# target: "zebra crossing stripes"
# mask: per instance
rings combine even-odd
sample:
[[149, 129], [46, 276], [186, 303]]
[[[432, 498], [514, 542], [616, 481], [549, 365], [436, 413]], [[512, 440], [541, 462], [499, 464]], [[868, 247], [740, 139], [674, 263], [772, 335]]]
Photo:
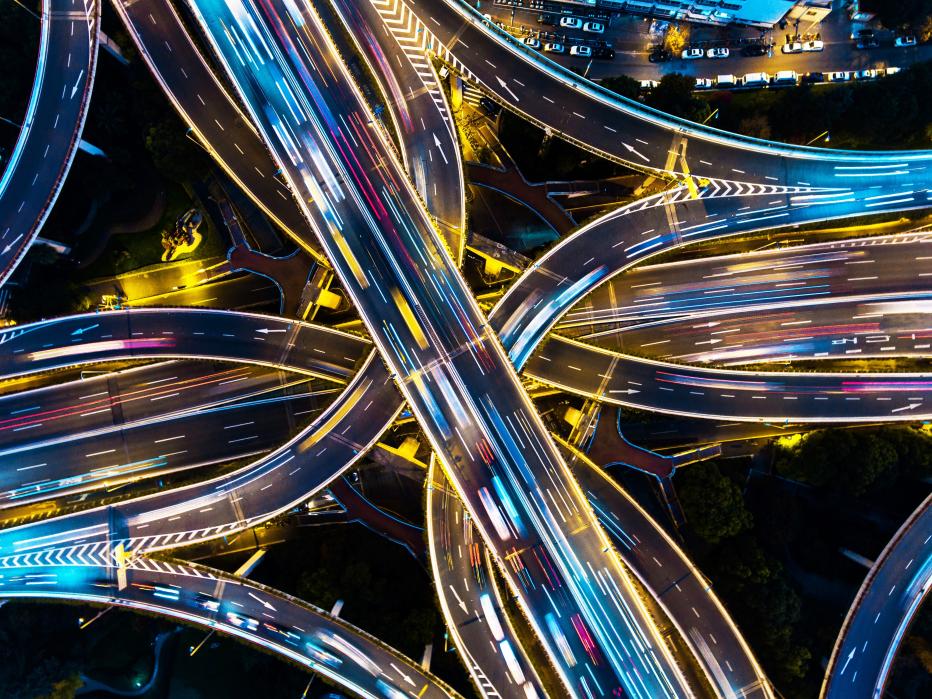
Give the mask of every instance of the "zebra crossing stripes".
[[371, 0], [373, 5], [424, 86], [427, 92], [437, 107], [446, 123], [450, 122], [447, 106], [429, 59], [430, 54], [434, 53], [442, 56], [447, 51], [408, 6], [400, 0]]

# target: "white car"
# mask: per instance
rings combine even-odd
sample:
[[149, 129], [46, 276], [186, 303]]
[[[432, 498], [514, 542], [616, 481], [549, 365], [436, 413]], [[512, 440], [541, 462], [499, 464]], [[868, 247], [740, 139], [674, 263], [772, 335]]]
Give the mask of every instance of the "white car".
[[660, 82], [653, 80], [640, 80], [640, 87], [642, 91], [648, 91], [658, 86]]
[[587, 58], [592, 56], [592, 49], [588, 46], [575, 45], [570, 48], [570, 54], [576, 56], [583, 57]]
[[884, 75], [886, 76], [890, 76], [900, 72], [901, 69], [898, 67], [889, 67], [884, 70]]
[[703, 58], [705, 56], [705, 52], [701, 49], [697, 48], [690, 48], [682, 51], [681, 58], [684, 60], [690, 60]]
[[897, 47], [907, 47], [914, 46], [918, 43], [916, 37], [911, 35], [901, 36], [896, 38], [894, 44]]
[[599, 22], [590, 21], [583, 24], [583, 31], [591, 33], [601, 34], [604, 33], [605, 25]]
[[876, 69], [865, 69], [856, 72], [855, 77], [859, 80], [872, 79], [876, 78], [880, 76], [880, 71]]
[[825, 78], [826, 82], [844, 82], [849, 80], [850, 76], [849, 72], [843, 71], [836, 72], [830, 72], [825, 74]]
[[820, 40], [812, 40], [804, 43], [802, 49], [805, 52], [820, 52], [824, 50], [824, 42]]
[[803, 50], [803, 46], [802, 42], [793, 42], [789, 43], [785, 43], [781, 48], [782, 53], [786, 54], [790, 54], [801, 53]]
[[728, 58], [730, 54], [729, 48], [711, 48], [706, 51], [706, 58]]
[[708, 78], [697, 78], [695, 82], [695, 89], [711, 89], [714, 85], [713, 79]]
[[536, 38], [532, 37], [528, 37], [523, 40], [524, 45], [534, 49], [541, 49], [541, 42]]
[[583, 24], [581, 19], [574, 17], [562, 17], [559, 22], [559, 26], [563, 28], [570, 29], [577, 29], [581, 28]]
[[565, 48], [562, 43], [554, 42], [549, 42], [544, 45], [544, 51], [550, 53], [554, 53], [561, 54], [565, 52]]

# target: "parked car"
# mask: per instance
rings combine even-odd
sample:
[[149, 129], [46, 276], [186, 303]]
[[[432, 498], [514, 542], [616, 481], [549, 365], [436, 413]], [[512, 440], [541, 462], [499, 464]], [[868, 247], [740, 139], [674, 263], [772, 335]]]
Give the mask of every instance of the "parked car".
[[859, 80], [873, 79], [880, 76], [880, 71], [876, 69], [866, 69], [855, 72], [855, 78]]
[[736, 87], [739, 83], [739, 80], [734, 75], [728, 74], [721, 74], [716, 77], [715, 83], [718, 88], [725, 89]]
[[765, 56], [768, 52], [768, 47], [760, 43], [755, 43], [743, 47], [741, 50], [742, 55], [749, 57]]
[[729, 48], [713, 48], [706, 51], [706, 57], [711, 58], [728, 58], [730, 54]]
[[802, 49], [805, 52], [820, 52], [824, 50], [824, 42], [820, 40], [812, 40], [804, 43]]
[[900, 72], [901, 68], [893, 66], [895, 67], [887, 67], [884, 71], [884, 75], [886, 76], [890, 76]]
[[529, 47], [535, 49], [541, 49], [541, 43], [538, 38], [532, 37], [528, 37], [523, 40], [524, 44]]
[[559, 26], [563, 28], [570, 29], [578, 29], [582, 27], [582, 20], [578, 18], [574, 17], [562, 17], [559, 22]]
[[489, 117], [494, 118], [501, 112], [501, 106], [493, 100], [487, 97], [481, 97], [479, 100], [479, 106]]
[[703, 58], [705, 56], [705, 52], [699, 48], [690, 48], [682, 51], [681, 58], [684, 60], [691, 60]]
[[834, 72], [830, 72], [825, 74], [825, 78], [827, 82], [844, 82], [850, 80], [850, 76], [849, 72], [845, 71], [838, 71]]
[[556, 22], [554, 15], [547, 13], [542, 13], [537, 16], [537, 23], [551, 26], [555, 26]]
[[859, 49], [867, 49], [876, 48], [879, 44], [875, 37], [873, 29], [863, 29], [858, 31], [855, 37], [856, 41], [856, 47]]
[[897, 36], [894, 43], [895, 47], [909, 47], [917, 45], [917, 40], [915, 36], [911, 35]]
[[549, 42], [544, 45], [544, 50], [545, 52], [561, 54], [565, 53], [565, 48], [563, 44], [558, 42]]
[[742, 84], [748, 87], [762, 87], [770, 84], [770, 76], [766, 73], [760, 72], [744, 74]]
[[601, 59], [610, 60], [615, 58], [615, 52], [613, 48], [609, 47], [599, 47], [594, 50], [593, 55], [594, 58]]
[[583, 31], [591, 33], [601, 34], [604, 33], [605, 27], [604, 23], [593, 21], [587, 21], [583, 26]]
[[642, 91], [648, 91], [658, 86], [660, 82], [653, 80], [640, 80], [640, 87]]
[[792, 54], [801, 53], [803, 50], [803, 46], [802, 42], [795, 41], [786, 43], [781, 47], [781, 52], [784, 54]]
[[695, 82], [695, 89], [711, 89], [714, 85], [713, 80], [709, 78], [697, 78]]
[[657, 48], [648, 55], [648, 60], [653, 63], [667, 62], [667, 61], [671, 60], [672, 56], [670, 52], [666, 50], [661, 48]]
[[582, 45], [575, 45], [570, 48], [570, 54], [576, 56], [587, 58], [592, 57], [592, 48], [588, 46]]
[[776, 86], [795, 86], [798, 81], [798, 76], [796, 72], [791, 70], [783, 70], [776, 73], [773, 80], [773, 84]]
[[820, 72], [809, 72], [802, 76], [801, 82], [805, 84], [811, 84], [820, 83], [825, 81], [825, 76]]

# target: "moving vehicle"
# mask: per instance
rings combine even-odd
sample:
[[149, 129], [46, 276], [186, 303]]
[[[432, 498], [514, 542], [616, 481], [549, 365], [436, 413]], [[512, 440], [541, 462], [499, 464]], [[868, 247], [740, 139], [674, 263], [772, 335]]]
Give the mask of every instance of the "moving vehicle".
[[541, 43], [538, 38], [532, 37], [526, 37], [523, 41], [524, 45], [534, 49], [540, 49]]
[[593, 21], [587, 21], [583, 26], [583, 31], [591, 33], [595, 33], [600, 34], [604, 33], [605, 25], [599, 22]]
[[705, 57], [705, 53], [702, 49], [696, 48], [690, 48], [684, 50], [681, 55], [682, 60], [690, 60], [699, 59]]
[[805, 52], [820, 52], [824, 50], [824, 42], [820, 40], [811, 40], [804, 43], [802, 49]]
[[554, 42], [549, 42], [544, 45], [544, 50], [545, 52], [561, 54], [565, 53], [565, 48], [562, 43]]
[[897, 36], [894, 42], [894, 46], [899, 47], [909, 47], [917, 45], [917, 40], [915, 36], [911, 35]]
[[592, 51], [591, 47], [582, 45], [575, 45], [570, 48], [570, 54], [576, 56], [587, 58], [592, 56]]
[[559, 22], [559, 26], [563, 28], [570, 29], [580, 29], [583, 25], [582, 20], [578, 18], [574, 17], [562, 17]]
[[727, 48], [720, 47], [718, 48], [711, 48], [706, 51], [706, 58], [728, 58], [730, 54], [730, 50]]
[[802, 42], [796, 41], [785, 43], [781, 48], [781, 52], [784, 54], [794, 54], [803, 52], [803, 46]]

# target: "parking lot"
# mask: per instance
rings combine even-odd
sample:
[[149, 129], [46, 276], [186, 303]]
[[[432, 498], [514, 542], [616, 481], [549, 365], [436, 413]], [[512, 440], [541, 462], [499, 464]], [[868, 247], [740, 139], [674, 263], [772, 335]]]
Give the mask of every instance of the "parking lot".
[[[650, 33], [652, 21], [642, 17], [627, 15], [609, 17], [606, 13], [561, 5], [541, 0], [499, 0], [494, 4], [482, 4], [482, 11], [521, 39], [530, 38], [540, 41], [542, 49], [545, 43], [561, 43], [565, 53], [548, 53], [548, 57], [564, 65], [588, 71], [588, 78], [598, 78], [625, 74], [639, 80], [658, 80], [665, 74], [675, 72], [712, 79], [721, 74], [743, 75], [755, 72], [764, 72], [773, 75], [781, 71], [794, 71], [799, 74], [884, 69], [891, 66], [903, 68], [915, 62], [932, 59], [932, 44], [900, 48], [893, 45], [893, 34], [877, 31], [877, 48], [858, 49], [851, 35], [860, 28], [851, 24], [844, 12], [835, 11], [820, 25], [799, 28], [800, 34], [809, 34], [809, 41], [821, 41], [820, 49], [786, 54], [781, 48], [797, 31], [791, 26], [765, 33], [749, 28], [722, 28], [691, 25], [691, 46], [704, 51], [703, 59], [685, 60], [678, 56], [664, 62], [652, 63], [648, 59], [659, 37]], [[606, 27], [602, 34], [594, 34], [579, 28], [561, 27], [559, 19], [569, 16], [585, 21], [597, 21]], [[772, 47], [762, 56], [744, 56], [741, 50], [749, 45], [761, 44]], [[593, 56], [570, 56], [573, 45], [592, 47]], [[708, 48], [729, 48], [729, 57], [707, 58]], [[597, 48], [610, 49], [597, 56]]]

